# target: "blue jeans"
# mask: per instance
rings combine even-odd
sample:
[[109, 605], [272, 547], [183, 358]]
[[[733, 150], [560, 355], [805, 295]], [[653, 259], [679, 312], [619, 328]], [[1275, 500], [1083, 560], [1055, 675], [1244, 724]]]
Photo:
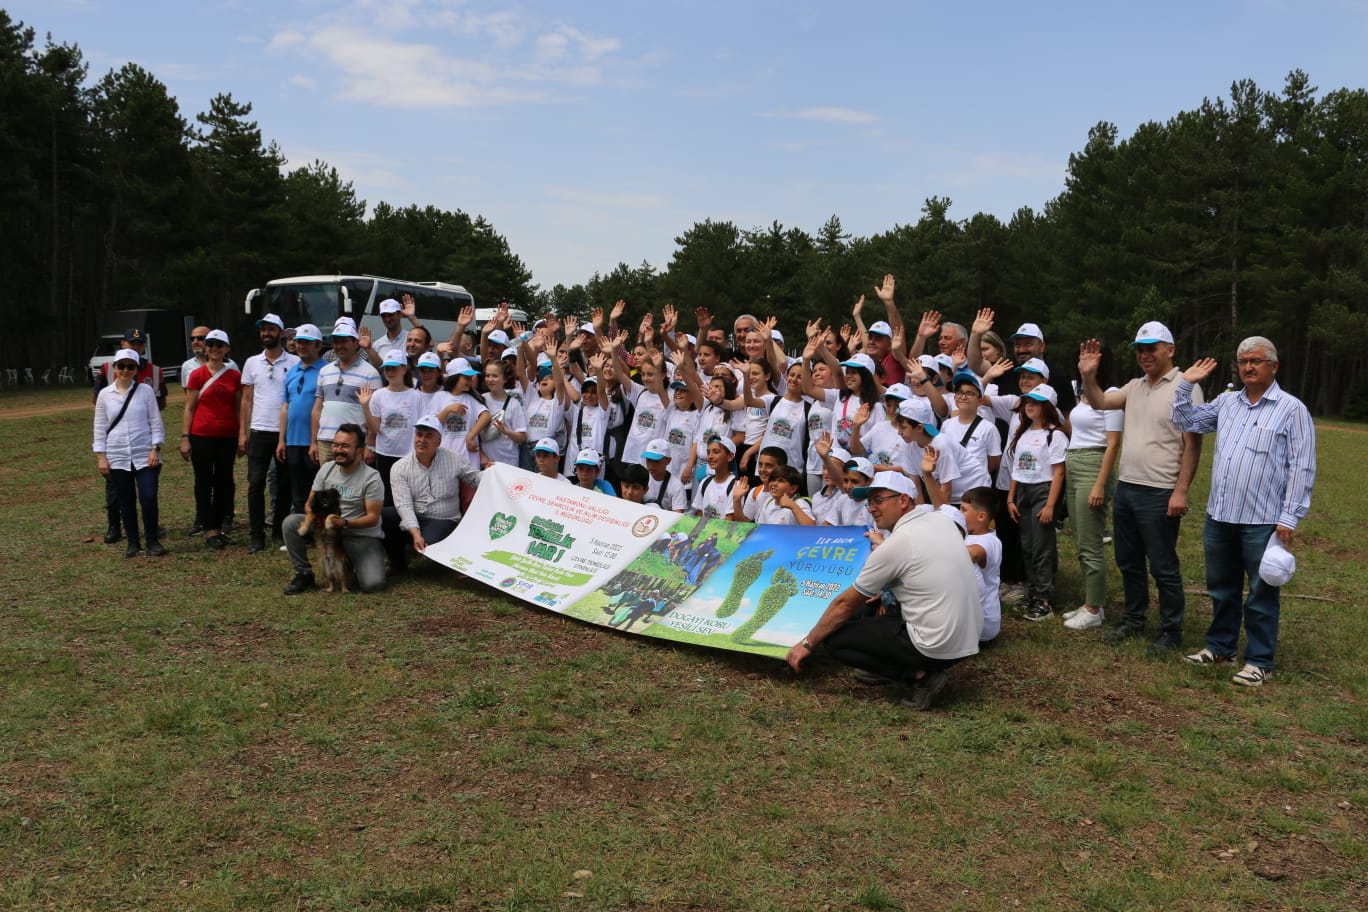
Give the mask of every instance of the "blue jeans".
[[[1213, 601], [1213, 618], [1206, 637], [1208, 648], [1217, 656], [1235, 656], [1242, 622], [1246, 632], [1245, 662], [1267, 670], [1272, 670], [1278, 632], [1280, 607], [1280, 590], [1263, 582], [1259, 575], [1259, 568], [1265, 548], [1276, 527], [1271, 524], [1244, 525], [1219, 522], [1208, 517], [1203, 532], [1207, 587]], [[1249, 582], [1248, 599], [1242, 599], [1246, 577]]]
[[138, 528], [138, 507], [141, 506], [146, 539], [149, 544], [159, 541], [158, 472], [156, 468], [145, 467], [137, 470], [111, 470], [108, 479], [116, 494], [116, 502], [129, 545], [140, 544]]
[[1177, 547], [1180, 519], [1166, 515], [1172, 490], [1121, 482], [1117, 485], [1113, 505], [1115, 560], [1123, 581], [1124, 603], [1123, 625], [1139, 630], [1145, 629], [1149, 597], [1147, 571], [1154, 578], [1158, 592], [1161, 635], [1181, 636], [1185, 605]]

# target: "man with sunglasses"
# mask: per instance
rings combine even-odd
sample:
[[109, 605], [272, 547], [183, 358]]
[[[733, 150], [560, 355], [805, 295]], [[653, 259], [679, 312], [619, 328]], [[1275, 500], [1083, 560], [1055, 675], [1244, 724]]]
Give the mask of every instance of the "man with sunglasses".
[[[978, 652], [983, 620], [976, 577], [963, 538], [953, 520], [938, 511], [917, 507], [913, 480], [898, 472], [878, 472], [868, 486], [852, 488], [851, 497], [866, 502], [872, 522], [887, 535], [869, 556], [852, 586], [833, 599], [813, 629], [787, 653], [787, 663], [796, 671], [820, 642], [836, 660], [856, 668], [856, 678], [866, 684], [901, 683], [912, 690], [903, 705], [925, 711], [946, 682], [946, 668]], [[924, 460], [922, 478], [932, 478]]]
[[[311, 447], [314, 442], [312, 416], [317, 397], [319, 374], [326, 362], [322, 358], [322, 334], [315, 324], [302, 324], [296, 328], [295, 343], [298, 360], [286, 372], [279, 415], [279, 431], [275, 453], [276, 461], [285, 465], [288, 481], [289, 513], [302, 513], [318, 468], [317, 458], [311, 455]], [[278, 486], [278, 498], [284, 497], [287, 485]]]
[[[280, 436], [280, 414], [287, 372], [299, 359], [283, 349], [284, 322], [278, 315], [269, 313], [256, 322], [263, 351], [245, 360], [241, 383], [244, 388], [239, 426], [238, 453], [247, 457], [249, 544], [248, 553], [253, 554], [265, 550], [265, 498], [268, 476]], [[271, 532], [274, 539], [281, 540], [281, 524], [288, 513], [289, 499], [288, 466], [282, 463], [277, 473], [276, 494], [272, 508]]]
[[[186, 360], [180, 368], [179, 379], [186, 396], [190, 392], [184, 386], [191, 373], [199, 367], [207, 363], [207, 355], [205, 349], [205, 339], [211, 328], [205, 326], [196, 326], [191, 330], [190, 341], [192, 357]], [[225, 365], [231, 369], [237, 370], [239, 366], [230, 358], [225, 361]]]
[[[1143, 375], [1112, 391], [1106, 393], [1096, 380], [1101, 354], [1101, 343], [1094, 338], [1080, 345], [1079, 371], [1087, 400], [1095, 410], [1124, 410], [1123, 440], [1113, 510], [1115, 560], [1122, 577], [1125, 608], [1121, 623], [1101, 635], [1104, 642], [1117, 643], [1144, 635], [1149, 601], [1148, 575], [1153, 576], [1158, 591], [1160, 624], [1158, 634], [1149, 644], [1150, 655], [1160, 656], [1180, 650], [1185, 603], [1177, 545], [1181, 520], [1188, 513], [1188, 491], [1201, 456], [1201, 435], [1183, 432], [1169, 417], [1182, 377], [1174, 362], [1175, 341], [1168, 327], [1153, 320], [1141, 326], [1131, 344]], [[1192, 388], [1190, 396], [1195, 404], [1203, 401], [1201, 388]]]

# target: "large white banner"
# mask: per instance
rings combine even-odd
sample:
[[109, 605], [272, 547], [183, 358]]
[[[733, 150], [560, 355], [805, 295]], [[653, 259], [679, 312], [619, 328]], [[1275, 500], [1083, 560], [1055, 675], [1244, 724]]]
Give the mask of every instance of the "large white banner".
[[870, 550], [861, 527], [772, 526], [687, 516], [629, 502], [512, 467], [497, 464], [486, 471], [470, 508], [454, 535], [427, 548], [428, 557], [520, 599], [578, 619], [633, 633], [731, 650], [781, 657], [811, 629], [831, 598], [852, 583]]

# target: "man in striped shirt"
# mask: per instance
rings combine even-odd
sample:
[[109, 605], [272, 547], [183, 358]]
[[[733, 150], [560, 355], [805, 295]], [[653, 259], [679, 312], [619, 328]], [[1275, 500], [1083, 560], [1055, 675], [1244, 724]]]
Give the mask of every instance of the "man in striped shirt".
[[[1189, 395], [1194, 385], [1208, 378], [1218, 364], [1213, 358], [1201, 359], [1184, 372], [1172, 405], [1172, 420], [1185, 432], [1217, 434], [1206, 522], [1203, 537], [1208, 589], [1213, 601], [1213, 619], [1206, 636], [1206, 648], [1185, 658], [1192, 664], [1210, 664], [1234, 660], [1242, 621], [1247, 635], [1243, 669], [1232, 678], [1235, 684], [1259, 687], [1271, 673], [1278, 632], [1281, 590], [1261, 580], [1259, 570], [1265, 549], [1274, 535], [1284, 548], [1292, 544], [1299, 521], [1308, 514], [1316, 467], [1314, 427], [1307, 408], [1275, 382], [1280, 362], [1274, 344], [1258, 335], [1245, 339], [1237, 348], [1237, 365], [1244, 389], [1220, 395], [1208, 404], [1193, 403]], [[1246, 576], [1249, 583], [1248, 598], [1242, 601]]]
[[464, 452], [441, 447], [443, 425], [435, 415], [427, 415], [415, 421], [413, 452], [397, 461], [390, 470], [394, 506], [382, 508], [382, 523], [391, 576], [407, 569], [407, 546], [411, 543], [416, 552], [423, 553], [428, 544], [443, 540], [455, 530], [462, 516], [460, 490], [461, 482], [477, 488], [481, 477], [480, 469], [468, 460]]

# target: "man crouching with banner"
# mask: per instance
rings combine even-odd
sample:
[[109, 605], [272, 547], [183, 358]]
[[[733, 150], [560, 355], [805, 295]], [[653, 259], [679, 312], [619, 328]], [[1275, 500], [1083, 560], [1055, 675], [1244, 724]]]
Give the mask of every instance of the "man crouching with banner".
[[878, 472], [869, 486], [852, 489], [851, 496], [866, 503], [875, 525], [889, 534], [872, 552], [852, 586], [834, 598], [810, 633], [787, 653], [786, 661], [796, 671], [819, 643], [837, 660], [856, 669], [855, 678], [868, 684], [899, 683], [911, 689], [910, 698], [901, 701], [904, 706], [926, 711], [946, 682], [946, 668], [977, 652], [983, 619], [972, 563], [954, 521], [932, 509], [916, 508], [914, 482], [898, 472]]

